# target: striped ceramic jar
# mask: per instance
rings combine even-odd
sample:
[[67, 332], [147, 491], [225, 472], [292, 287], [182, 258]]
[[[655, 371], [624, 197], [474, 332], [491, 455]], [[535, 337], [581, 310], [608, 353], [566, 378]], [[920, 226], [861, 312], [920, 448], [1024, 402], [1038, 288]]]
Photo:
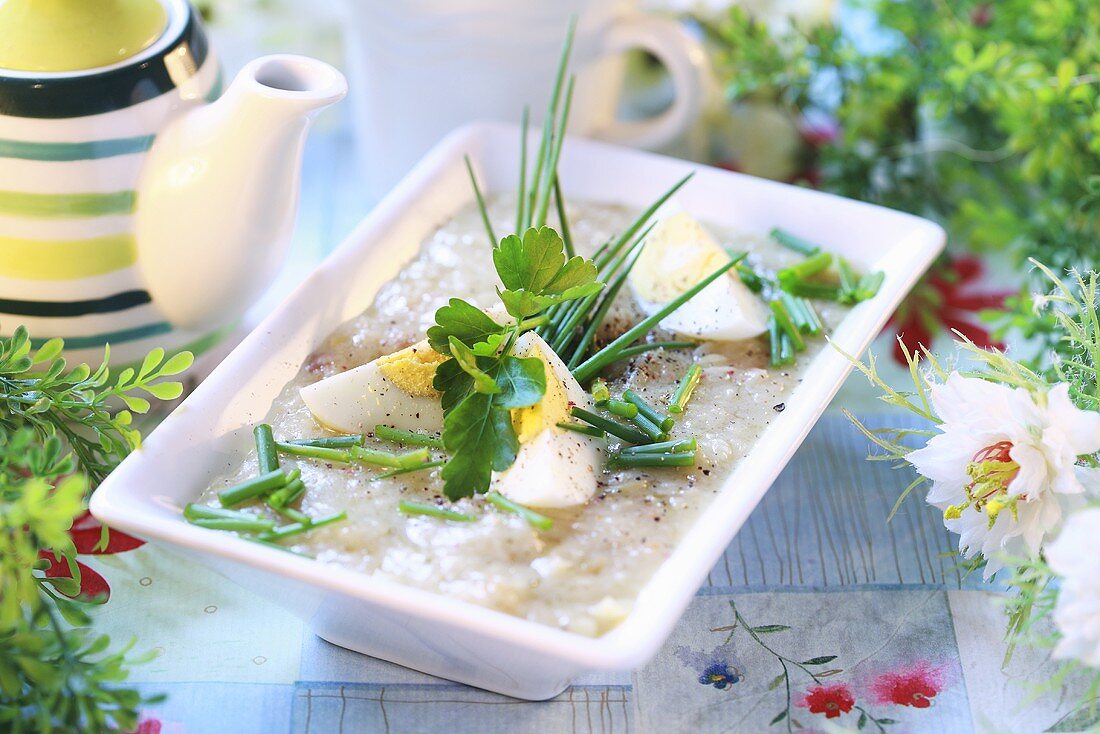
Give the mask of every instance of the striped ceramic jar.
[[177, 114], [220, 95], [222, 83], [220, 71], [196, 14], [185, 0], [167, 0], [168, 22], [165, 33], [145, 51], [116, 65], [79, 72], [48, 73], [0, 71], [0, 335], [9, 336], [19, 324], [25, 324], [37, 343], [58, 335], [66, 340], [68, 360], [95, 362], [110, 342], [113, 364], [135, 361], [154, 346], [201, 351], [217, 341], [218, 334], [174, 329], [158, 312], [143, 285], [137, 268], [133, 224], [137, 202], [135, 190], [142, 164], [158, 131]]

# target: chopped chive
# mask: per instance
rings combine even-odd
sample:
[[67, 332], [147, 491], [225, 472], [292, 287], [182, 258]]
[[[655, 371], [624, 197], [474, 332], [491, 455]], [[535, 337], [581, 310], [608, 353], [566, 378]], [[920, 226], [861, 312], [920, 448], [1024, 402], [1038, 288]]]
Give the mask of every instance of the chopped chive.
[[781, 301], [790, 316], [791, 320], [801, 333], [807, 333], [810, 327], [810, 322], [800, 304], [803, 299], [784, 292], [780, 294], [778, 300]]
[[524, 229], [526, 196], [526, 177], [529, 119], [529, 108], [525, 105], [523, 109], [521, 121], [520, 165], [516, 207], [516, 222], [515, 229], [516, 233], [522, 233]]
[[610, 392], [606, 382], [602, 378], [598, 378], [592, 382], [591, 391], [594, 401], [597, 406], [601, 406], [611, 399]]
[[307, 522], [297, 522], [279, 527], [258, 536], [259, 540], [270, 541], [280, 540], [335, 523], [347, 519], [345, 510], [325, 516], [311, 519]]
[[348, 450], [318, 446], [294, 444], [277, 441], [276, 445], [280, 453], [341, 463], [351, 463], [352, 459], [350, 449], [357, 448], [352, 445]]
[[630, 419], [638, 415], [639, 410], [637, 406], [632, 403], [616, 399], [609, 399], [603, 407], [614, 415], [621, 417]]
[[778, 360], [775, 365], [781, 366], [793, 364], [795, 360], [795, 349], [788, 334], [779, 328], [779, 347]]
[[285, 517], [293, 522], [308, 523], [312, 523], [312, 518], [308, 515], [302, 512], [289, 507], [273, 507], [272, 509], [281, 516]]
[[877, 295], [884, 281], [885, 275], [884, 271], [877, 271], [865, 275], [861, 278], [856, 293], [858, 302], [869, 300]]
[[475, 517], [440, 507], [436, 505], [401, 500], [398, 507], [401, 513], [407, 515], [421, 515], [433, 517], [441, 519], [463, 522], [472, 522], [476, 520]]
[[304, 495], [305, 491], [305, 486], [303, 480], [296, 478], [287, 483], [285, 486], [272, 492], [268, 497], [266, 501], [269, 506], [277, 511], [294, 503]]
[[638, 446], [626, 447], [620, 450], [620, 454], [624, 455], [654, 453], [672, 453], [695, 452], [697, 448], [697, 441], [695, 437], [671, 440], [662, 442]]
[[564, 201], [559, 179], [555, 171], [554, 184], [555, 205], [559, 216], [559, 220], [561, 227], [561, 233], [567, 257], [571, 258], [576, 255], [575, 248], [568, 223]]
[[419, 463], [413, 466], [397, 468], [385, 472], [374, 477], [374, 480], [379, 480], [436, 467], [444, 465], [446, 462], [443, 460], [437, 460]]
[[[760, 293], [764, 288], [767, 282], [767, 279], [748, 266], [740, 263], [735, 269], [742, 283], [755, 293]], [[727, 250], [731, 255], [735, 253]]]
[[694, 452], [678, 452], [676, 453], [649, 453], [613, 454], [609, 459], [607, 465], [610, 468], [635, 467], [658, 467], [667, 466], [680, 467], [695, 466], [696, 458]]
[[280, 544], [252, 536], [239, 536], [243, 539], [253, 543], [275, 549], [305, 558], [312, 559], [315, 558], [311, 555]]
[[473, 187], [479, 211], [484, 225], [490, 241], [490, 246], [495, 246], [498, 241], [492, 228], [485, 201], [477, 181], [469, 156], [464, 156], [465, 163], [471, 183]]
[[700, 380], [702, 375], [702, 369], [699, 364], [693, 363], [684, 374], [675, 392], [670, 400], [668, 407], [669, 412], [673, 414], [680, 414], [684, 412], [684, 409]]
[[795, 351], [803, 351], [805, 348], [805, 342], [798, 328], [793, 321], [791, 315], [782, 301], [777, 299], [770, 302], [769, 306], [779, 328], [790, 340]]
[[846, 259], [840, 256], [834, 256], [834, 264], [838, 274], [841, 293], [842, 297], [847, 296], [854, 297], [858, 282], [858, 278], [855, 273], [850, 264]]
[[280, 464], [271, 426], [265, 423], [255, 426], [254, 431], [259, 469], [260, 473], [266, 473], [278, 469]]
[[208, 529], [244, 532], [262, 532], [271, 531], [274, 526], [274, 522], [257, 517], [253, 519], [200, 518], [189, 520], [191, 524]]
[[832, 265], [834, 260], [833, 256], [825, 252], [818, 253], [800, 262], [777, 271], [776, 278], [781, 284], [787, 281], [802, 281], [809, 277], [825, 271]]
[[637, 407], [639, 412], [663, 431], [667, 432], [672, 428], [675, 422], [673, 418], [662, 413], [647, 402], [639, 395], [632, 390], [627, 389], [623, 395], [624, 399]]
[[782, 245], [798, 253], [808, 257], [818, 254], [821, 250], [821, 248], [807, 241], [779, 228], [773, 228], [770, 233], [770, 236]]
[[640, 413], [639, 413], [630, 418], [631, 422], [647, 435], [650, 442], [664, 441], [668, 438], [667, 434], [656, 424]]
[[345, 448], [357, 445], [361, 445], [364, 439], [363, 434], [351, 434], [338, 436], [291, 440], [284, 443], [299, 446], [309, 446], [323, 448]]
[[498, 509], [518, 515], [523, 518], [532, 526], [542, 530], [549, 530], [553, 524], [552, 519], [508, 499], [495, 490], [486, 494], [486, 499]]
[[780, 288], [793, 295], [808, 298], [815, 298], [832, 301], [839, 301], [841, 296], [840, 289], [835, 285], [802, 280], [788, 280], [780, 283]]
[[695, 342], [691, 342], [681, 341], [679, 342], [657, 342], [640, 344], [624, 348], [620, 352], [620, 359], [625, 359], [658, 349], [678, 349], [693, 348], [699, 345]]
[[767, 324], [768, 328], [770, 355], [770, 365], [774, 367], [781, 365], [781, 361], [782, 343], [781, 338], [782, 334], [779, 326], [774, 316], [769, 315]]
[[580, 382], [586, 382], [601, 370], [619, 359], [619, 350], [629, 346], [666, 317], [696, 295], [708, 285], [736, 265], [739, 259], [732, 259], [723, 265], [694, 286], [671, 301], [658, 311], [640, 322], [587, 359], [573, 371], [574, 377]]
[[390, 452], [361, 447], [353, 447], [349, 450], [353, 458], [365, 463], [393, 468], [411, 468], [430, 460], [430, 454], [427, 448], [420, 449], [403, 454], [397, 454]]
[[284, 486], [287, 481], [287, 475], [282, 469], [276, 469], [233, 486], [218, 493], [219, 502], [224, 507], [231, 507], [259, 496], [270, 490]]
[[632, 427], [624, 425], [581, 408], [574, 406], [571, 410], [571, 415], [595, 427], [603, 430], [610, 434], [630, 443], [638, 444], [651, 442], [648, 436]]
[[569, 422], [559, 422], [555, 424], [561, 428], [567, 430], [598, 438], [605, 438], [607, 433], [603, 430], [594, 426]]
[[250, 521], [263, 519], [254, 514], [233, 510], [192, 503], [184, 507], [184, 517], [188, 520], [215, 520], [213, 519]]
[[445, 448], [441, 437], [394, 428], [379, 424], [374, 427], [374, 435], [381, 440], [407, 445], [423, 446], [440, 450]]

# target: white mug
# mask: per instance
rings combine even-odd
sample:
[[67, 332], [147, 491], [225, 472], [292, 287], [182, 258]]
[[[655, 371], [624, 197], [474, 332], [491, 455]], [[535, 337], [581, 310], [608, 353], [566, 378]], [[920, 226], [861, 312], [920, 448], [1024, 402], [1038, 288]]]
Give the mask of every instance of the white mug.
[[[633, 0], [401, 0], [397, 2], [346, 0], [345, 4], [354, 125], [369, 195], [373, 198], [385, 193], [443, 134], [472, 120], [492, 119], [519, 122], [524, 106], [530, 106], [533, 128], [539, 124], [550, 93], [570, 18], [576, 18], [577, 26], [571, 61], [577, 80], [569, 123], [569, 134], [594, 137], [643, 148], [659, 148], [687, 130], [702, 109], [708, 76], [705, 53], [699, 42], [674, 20], [639, 12]], [[674, 90], [674, 101], [666, 110], [649, 119], [627, 121], [616, 118], [624, 80], [624, 50], [646, 49], [667, 67]]]

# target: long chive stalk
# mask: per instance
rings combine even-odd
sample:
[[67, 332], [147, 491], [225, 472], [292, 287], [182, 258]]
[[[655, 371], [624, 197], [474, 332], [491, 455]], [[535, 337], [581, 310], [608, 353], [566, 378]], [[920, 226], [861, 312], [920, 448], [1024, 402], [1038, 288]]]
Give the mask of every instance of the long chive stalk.
[[302, 445], [283, 442], [277, 442], [277, 448], [281, 453], [339, 463], [351, 463], [352, 459], [350, 448], [357, 448], [353, 446], [348, 449], [329, 448], [322, 446]]
[[691, 452], [677, 452], [675, 453], [653, 453], [613, 454], [607, 462], [608, 468], [645, 467], [681, 467], [694, 466], [696, 461], [695, 454]]
[[633, 404], [637, 407], [639, 412], [665, 432], [671, 430], [675, 422], [673, 418], [660, 412], [632, 390], [627, 389], [623, 394], [624, 400]]
[[304, 513], [289, 507], [272, 507], [273, 510], [280, 515], [296, 523], [312, 523], [313, 519], [312, 517]]
[[625, 447], [619, 451], [621, 455], [655, 453], [672, 453], [695, 452], [697, 448], [697, 441], [695, 437], [690, 437], [683, 439], [677, 439], [639, 446]]
[[230, 519], [212, 519], [201, 518], [190, 520], [191, 524], [208, 529], [228, 531], [247, 532], [260, 532], [271, 531], [274, 526], [272, 521], [259, 518], [252, 520]]
[[308, 522], [298, 522], [283, 526], [262, 534], [258, 538], [265, 541], [278, 541], [335, 523], [347, 519], [345, 510], [322, 517], [313, 518]]
[[290, 440], [285, 443], [297, 446], [309, 446], [323, 448], [344, 448], [362, 444], [364, 439], [362, 434], [347, 435]]
[[556, 422], [557, 427], [585, 435], [598, 438], [605, 438], [607, 433], [603, 430], [594, 426], [569, 422]]
[[374, 427], [374, 434], [378, 439], [399, 444], [421, 446], [441, 450], [445, 448], [441, 437], [394, 428], [379, 424]]
[[619, 353], [622, 349], [629, 346], [662, 320], [736, 265], [744, 255], [739, 258], [732, 259], [695, 285], [668, 303], [659, 311], [643, 320], [587, 359], [586, 361], [573, 370], [574, 377], [580, 382], [584, 383], [593, 377], [600, 371], [620, 358]]
[[678, 349], [693, 348], [699, 345], [694, 342], [680, 341], [682, 342], [663, 342], [645, 343], [628, 347], [621, 350], [620, 355], [620, 359], [626, 359], [651, 351], [658, 349]]
[[223, 508], [192, 503], [185, 506], [183, 515], [188, 521], [201, 520], [232, 520], [251, 521], [263, 519], [257, 515]]
[[477, 519], [472, 516], [443, 508], [436, 505], [401, 500], [398, 506], [400, 513], [407, 515], [420, 515], [461, 522], [473, 522]]
[[693, 363], [682, 377], [677, 389], [670, 400], [668, 407], [669, 412], [673, 414], [682, 414], [702, 376], [702, 369], [699, 364]]
[[532, 226], [539, 227], [545, 225], [552, 191], [552, 186], [565, 137], [565, 132], [572, 100], [575, 83], [575, 76], [570, 76], [567, 86], [561, 117], [554, 136], [552, 142], [549, 162], [543, 174], [544, 181], [539, 187], [537, 206]]
[[280, 464], [271, 426], [265, 422], [254, 427], [254, 437], [256, 442], [259, 471], [265, 473], [279, 469]]
[[379, 480], [441, 466], [445, 464], [446, 460], [435, 460], [421, 463], [407, 467], [392, 469], [376, 476], [373, 480]]
[[516, 218], [515, 233], [521, 233], [525, 230], [523, 226], [526, 216], [526, 178], [529, 119], [529, 108], [524, 105], [521, 122], [520, 165], [516, 205]]
[[[598, 330], [611, 306], [641, 254], [642, 250], [639, 246], [636, 253], [623, 270], [617, 276], [605, 293], [598, 307], [591, 317], [589, 324], [576, 346], [566, 365], [571, 369], [579, 364], [592, 343]], [[645, 233], [639, 239], [639, 243], [644, 240]]]
[[518, 515], [524, 519], [532, 526], [542, 530], [549, 530], [553, 524], [552, 519], [508, 499], [495, 490], [486, 494], [486, 498], [489, 502], [500, 510]]
[[571, 258], [576, 255], [575, 247], [572, 239], [570, 227], [569, 228], [563, 194], [561, 190], [560, 181], [555, 170], [554, 185], [553, 187], [555, 199], [555, 205], [558, 215], [561, 229], [561, 233], [567, 257]]
[[587, 423], [627, 442], [636, 444], [651, 443], [650, 438], [645, 434], [632, 427], [627, 426], [581, 408], [574, 406], [571, 410], [571, 415]]
[[820, 247], [779, 228], [773, 228], [770, 233], [770, 236], [782, 245], [794, 251], [807, 257], [815, 255], [821, 251]]
[[488, 213], [486, 203], [477, 181], [469, 156], [464, 156], [465, 163], [471, 183], [473, 187], [478, 208], [490, 242], [490, 246], [495, 246], [498, 241], [493, 230]]
[[257, 497], [271, 490], [284, 486], [287, 481], [287, 475], [282, 469], [276, 469], [233, 486], [218, 493], [219, 501], [223, 507], [231, 507]]
[[558, 109], [576, 28], [576, 17], [570, 19], [560, 56], [550, 101], [544, 118], [542, 136], [535, 167], [531, 180], [530, 194], [531, 200], [527, 207], [526, 219], [520, 232], [533, 225], [536, 220], [533, 215], [539, 203], [535, 199], [546, 168], [550, 166], [550, 159], [553, 153], [553, 136], [558, 113]]
[[430, 460], [430, 454], [427, 448], [400, 454], [361, 447], [352, 447], [349, 451], [354, 459], [365, 463], [399, 469], [413, 468]]

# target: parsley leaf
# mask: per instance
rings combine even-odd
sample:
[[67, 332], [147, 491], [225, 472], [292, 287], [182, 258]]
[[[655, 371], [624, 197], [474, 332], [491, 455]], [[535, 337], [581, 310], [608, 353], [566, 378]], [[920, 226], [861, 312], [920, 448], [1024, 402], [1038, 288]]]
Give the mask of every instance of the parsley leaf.
[[495, 405], [498, 396], [475, 392], [463, 399], [445, 418], [443, 436], [450, 458], [442, 471], [445, 495], [452, 500], [488, 491], [492, 471], [503, 471], [513, 463], [520, 447], [508, 410]]
[[436, 324], [426, 331], [431, 348], [440, 354], [451, 355], [449, 338], [453, 337], [465, 345], [470, 347], [479, 342], [483, 342], [492, 335], [499, 334], [505, 331], [505, 327], [498, 324], [480, 309], [458, 298], [452, 298], [447, 306], [440, 307], [435, 314]]
[[566, 260], [564, 242], [557, 232], [547, 226], [538, 229], [530, 228], [521, 237], [513, 234], [503, 238], [493, 252], [494, 264], [506, 290], [498, 292], [509, 313], [519, 319], [536, 314], [555, 304], [595, 294], [604, 287], [596, 280], [598, 272], [594, 263], [578, 255]]
[[534, 357], [522, 358], [506, 355], [502, 360], [495, 377], [500, 392], [493, 404], [497, 407], [511, 409], [528, 407], [539, 403], [546, 390], [546, 370], [542, 361]]
[[449, 339], [450, 350], [454, 360], [458, 365], [472, 380], [473, 389], [479, 393], [493, 394], [501, 392], [500, 388], [492, 377], [478, 366], [476, 354], [468, 347], [452, 335]]

